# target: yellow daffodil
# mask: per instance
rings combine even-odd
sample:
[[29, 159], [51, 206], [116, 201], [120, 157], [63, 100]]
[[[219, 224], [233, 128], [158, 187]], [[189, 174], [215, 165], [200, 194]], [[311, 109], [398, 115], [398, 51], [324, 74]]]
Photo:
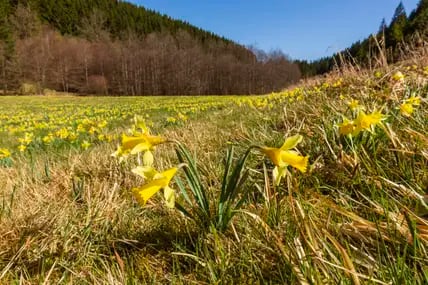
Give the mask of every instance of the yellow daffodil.
[[279, 184], [280, 180], [286, 173], [287, 166], [291, 166], [295, 168], [304, 173], [307, 169], [308, 161], [309, 156], [305, 156], [299, 155], [297, 151], [292, 150], [302, 141], [303, 137], [300, 135], [296, 135], [289, 138], [287, 138], [281, 148], [261, 147], [261, 151], [274, 163], [275, 167], [273, 171], [274, 179], [277, 185]]
[[414, 110], [413, 105], [409, 103], [402, 103], [400, 106], [400, 114], [406, 117], [410, 117], [412, 114]]
[[379, 111], [375, 111], [370, 114], [366, 114], [364, 111], [360, 111], [358, 116], [357, 117], [354, 121], [355, 128], [353, 134], [351, 135], [356, 135], [360, 132], [364, 130], [372, 130], [372, 127], [381, 123], [381, 121], [385, 119], [385, 116], [380, 113]]
[[334, 82], [332, 86], [336, 88], [341, 86], [343, 82], [343, 79], [342, 78], [338, 79], [335, 83]]
[[169, 123], [175, 123], [177, 121], [176, 118], [172, 117], [167, 117], [166, 121]]
[[69, 135], [67, 139], [71, 142], [77, 141], [76, 140], [78, 136], [76, 135], [78, 134], [73, 133], [69, 133]]
[[86, 132], [86, 130], [84, 126], [85, 125], [80, 124], [78, 125], [76, 130], [78, 130], [76, 131], [82, 133]]
[[141, 116], [137, 115], [135, 115], [133, 119], [134, 123], [134, 131], [139, 130], [143, 133], [149, 133], [149, 130], [145, 122], [145, 118]]
[[81, 147], [85, 150], [87, 150], [91, 145], [91, 143], [85, 140], [81, 143]]
[[380, 71], [376, 71], [374, 74], [375, 78], [381, 78], [382, 77], [382, 73]]
[[7, 158], [11, 156], [11, 152], [8, 149], [4, 148], [0, 148], [0, 159], [2, 159]]
[[397, 71], [392, 77], [393, 80], [397, 82], [402, 82], [404, 79], [404, 75], [399, 71]]
[[34, 138], [34, 134], [30, 133], [25, 133], [24, 138], [19, 138], [18, 141], [23, 145], [28, 145], [32, 142]]
[[92, 125], [88, 131], [88, 133], [92, 135], [96, 133], [98, 130], [93, 126]]
[[339, 134], [342, 135], [349, 135], [353, 133], [355, 128], [354, 122], [349, 120], [346, 118], [344, 118], [342, 123], [338, 125], [339, 129]]
[[106, 127], [108, 123], [106, 123], [108, 122], [104, 120], [104, 121], [98, 123], [98, 128], [102, 129]]
[[158, 145], [163, 143], [167, 141], [163, 138], [159, 136], [153, 136], [149, 134], [145, 133], [134, 136], [128, 136], [124, 134], [123, 133], [122, 139], [122, 143], [121, 148], [122, 146], [123, 151], [130, 150], [131, 150], [131, 154], [135, 154], [141, 152], [151, 150], [157, 145]]
[[[156, 145], [166, 142], [164, 138], [160, 136], [155, 136], [151, 135], [148, 128], [145, 123], [143, 118], [139, 116], [134, 116], [134, 126], [132, 132], [133, 136], [128, 136], [124, 134], [122, 136], [122, 140], [121, 151], [124, 152], [130, 151], [131, 154], [135, 154], [137, 153], [150, 151], [154, 149]], [[149, 162], [150, 158], [150, 153], [146, 157], [146, 161]]]
[[410, 104], [414, 106], [419, 106], [421, 101], [421, 98], [418, 96], [415, 96], [411, 97], [406, 100], [405, 99], [405, 103], [406, 103]]
[[68, 138], [69, 134], [69, 131], [65, 128], [63, 128], [61, 129], [56, 132], [56, 136], [57, 136], [62, 139], [64, 139]]
[[117, 158], [119, 158], [119, 162], [121, 162], [125, 159], [126, 159], [130, 152], [130, 150], [126, 150], [125, 152], [121, 146], [118, 146], [117, 150], [113, 153], [110, 155]]
[[354, 99], [353, 99], [347, 103], [349, 107], [352, 111], [357, 110], [364, 109], [364, 107], [360, 105], [359, 106], [359, 101]]
[[27, 146], [22, 144], [18, 146], [18, 150], [21, 152], [24, 152], [27, 148]]
[[[178, 168], [174, 167], [164, 171], [160, 173], [156, 173], [151, 181], [145, 184], [138, 188], [133, 188], [132, 191], [140, 205], [144, 206], [149, 199], [160, 190], [163, 189], [164, 193], [164, 197], [167, 205], [170, 208], [174, 208], [175, 204], [175, 195], [174, 190], [169, 187], [169, 184], [171, 180], [176, 173]], [[143, 174], [145, 172], [140, 169], [133, 172], [142, 171]]]
[[47, 134], [49, 135], [43, 137], [42, 141], [46, 144], [50, 144], [54, 139], [54, 137], [52, 133]]
[[187, 121], [188, 119], [188, 117], [180, 112], [181, 113], [177, 113], [179, 114], [177, 115], [180, 120], [183, 121]]
[[400, 113], [402, 116], [409, 117], [413, 114], [414, 110], [414, 107], [420, 106], [421, 98], [417, 96], [413, 96], [403, 101], [399, 108], [400, 109]]

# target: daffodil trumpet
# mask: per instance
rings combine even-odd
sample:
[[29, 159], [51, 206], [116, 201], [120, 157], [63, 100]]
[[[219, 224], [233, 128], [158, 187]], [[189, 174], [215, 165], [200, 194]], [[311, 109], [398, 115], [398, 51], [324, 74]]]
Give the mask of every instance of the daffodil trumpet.
[[150, 166], [140, 166], [132, 170], [133, 173], [138, 175], [145, 179], [148, 182], [137, 188], [133, 188], [132, 192], [134, 196], [140, 205], [144, 206], [150, 198], [162, 189], [163, 191], [165, 202], [168, 208], [175, 208], [175, 191], [169, 185], [172, 179], [175, 175], [178, 170], [186, 165], [181, 164], [176, 167], [173, 167], [161, 172], [159, 172]]
[[287, 167], [290, 166], [295, 168], [299, 170], [300, 172], [305, 173], [307, 170], [309, 156], [303, 156], [298, 153], [295, 148], [304, 138], [300, 135], [296, 135], [286, 139], [283, 145], [279, 148], [267, 147], [266, 146], [260, 147], [259, 145], [258, 149], [268, 157], [272, 161], [275, 166], [273, 170], [273, 177], [276, 185], [279, 185], [281, 178], [287, 174]]

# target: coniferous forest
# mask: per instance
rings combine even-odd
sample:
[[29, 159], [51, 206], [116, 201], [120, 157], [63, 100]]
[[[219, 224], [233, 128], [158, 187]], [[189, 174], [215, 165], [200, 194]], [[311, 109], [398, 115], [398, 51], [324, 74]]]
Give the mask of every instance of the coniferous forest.
[[227, 94], [246, 94], [265, 93], [279, 90], [300, 79], [300, 73], [296, 64], [292, 63], [281, 51], [275, 51], [267, 54], [262, 51], [253, 50], [179, 20], [174, 20], [167, 16], [125, 2], [113, 0], [3, 0], [0, 5], [0, 89], [3, 93], [21, 91], [21, 93], [41, 93], [45, 90], [53, 90], [86, 94], [142, 95]]

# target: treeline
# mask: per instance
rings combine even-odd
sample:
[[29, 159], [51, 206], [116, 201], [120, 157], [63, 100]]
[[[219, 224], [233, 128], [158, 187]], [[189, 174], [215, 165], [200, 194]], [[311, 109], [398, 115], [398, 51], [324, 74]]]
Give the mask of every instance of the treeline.
[[366, 67], [370, 67], [382, 65], [386, 62], [395, 62], [405, 57], [409, 50], [409, 47], [416, 48], [426, 45], [428, 38], [428, 0], [420, 0], [416, 8], [407, 16], [403, 3], [399, 3], [389, 24], [383, 19], [378, 31], [374, 34], [361, 41], [357, 41], [348, 48], [330, 57], [326, 57], [312, 62], [304, 61], [294, 61], [298, 64], [303, 76], [308, 77], [328, 72], [344, 64], [351, 64]]
[[265, 93], [279, 90], [300, 79], [300, 72], [297, 65], [291, 62], [283, 53], [275, 51], [269, 54], [249, 49], [233, 42], [185, 23], [125, 2], [110, 0], [4, 0], [0, 2], [0, 89], [3, 93], [15, 92], [24, 86], [32, 86], [39, 93], [46, 89], [88, 94], [147, 95], [218, 94], [252, 94]]

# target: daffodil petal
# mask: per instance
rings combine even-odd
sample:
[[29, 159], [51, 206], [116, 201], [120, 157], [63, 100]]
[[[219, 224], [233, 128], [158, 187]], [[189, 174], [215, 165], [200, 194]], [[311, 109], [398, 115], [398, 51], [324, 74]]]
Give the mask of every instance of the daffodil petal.
[[165, 181], [165, 185], [163, 187], [169, 186], [168, 185], [175, 174], [177, 172], [178, 168], [174, 167], [160, 173], [156, 173], [153, 178], [154, 179], [161, 180], [161, 179]]
[[168, 186], [167, 185], [164, 189], [164, 196], [166, 204], [168, 208], [174, 208], [175, 206], [175, 193], [173, 189]]
[[143, 163], [145, 166], [149, 166], [151, 167], [153, 165], [154, 161], [154, 157], [151, 151], [150, 152], [149, 150], [145, 152], [143, 156]]
[[283, 150], [288, 150], [294, 148], [303, 140], [303, 136], [301, 135], [295, 135], [286, 139], [284, 143], [280, 149]]
[[282, 152], [281, 157], [282, 162], [295, 168], [299, 170], [304, 173], [307, 169], [308, 161], [309, 156], [302, 156], [292, 151], [285, 151], [287, 152]]
[[130, 150], [131, 150], [136, 146], [139, 144], [146, 142], [146, 140], [145, 138], [140, 136], [138, 137], [133, 137], [123, 134], [122, 137], [122, 146], [121, 146], [123, 151]]
[[133, 173], [138, 175], [145, 179], [151, 180], [154, 179], [156, 174], [158, 174], [158, 173], [153, 167], [149, 166], [139, 166], [133, 169], [132, 170]]
[[140, 205], [144, 206], [149, 199], [155, 194], [163, 187], [165, 186], [166, 180], [164, 179], [156, 179], [158, 180], [154, 180], [149, 183], [142, 186], [138, 188], [133, 188], [132, 191], [135, 197], [139, 203]]
[[339, 134], [343, 135], [347, 135], [352, 133], [354, 131], [355, 127], [355, 126], [353, 121], [350, 121], [346, 118], [344, 118], [342, 123], [338, 125], [339, 127]]
[[287, 168], [285, 167], [275, 167], [272, 173], [274, 182], [277, 187], [279, 185], [282, 178], [283, 177], [285, 176], [287, 172]]
[[174, 167], [172, 168], [171, 168], [162, 172], [161, 174], [168, 182], [168, 184], [176, 173], [178, 169], [179, 168]]
[[131, 154], [136, 154], [144, 151], [148, 151], [149, 150], [151, 146], [148, 142], [145, 141], [137, 145], [132, 149]]
[[262, 147], [261, 149], [264, 154], [269, 157], [269, 158], [273, 163], [273, 164], [277, 166], [281, 166], [281, 159], [280, 154], [281, 156], [281, 150], [277, 148], [266, 147]]
[[404, 103], [400, 105], [400, 112], [403, 116], [410, 117], [414, 110], [413, 105], [409, 103]]

